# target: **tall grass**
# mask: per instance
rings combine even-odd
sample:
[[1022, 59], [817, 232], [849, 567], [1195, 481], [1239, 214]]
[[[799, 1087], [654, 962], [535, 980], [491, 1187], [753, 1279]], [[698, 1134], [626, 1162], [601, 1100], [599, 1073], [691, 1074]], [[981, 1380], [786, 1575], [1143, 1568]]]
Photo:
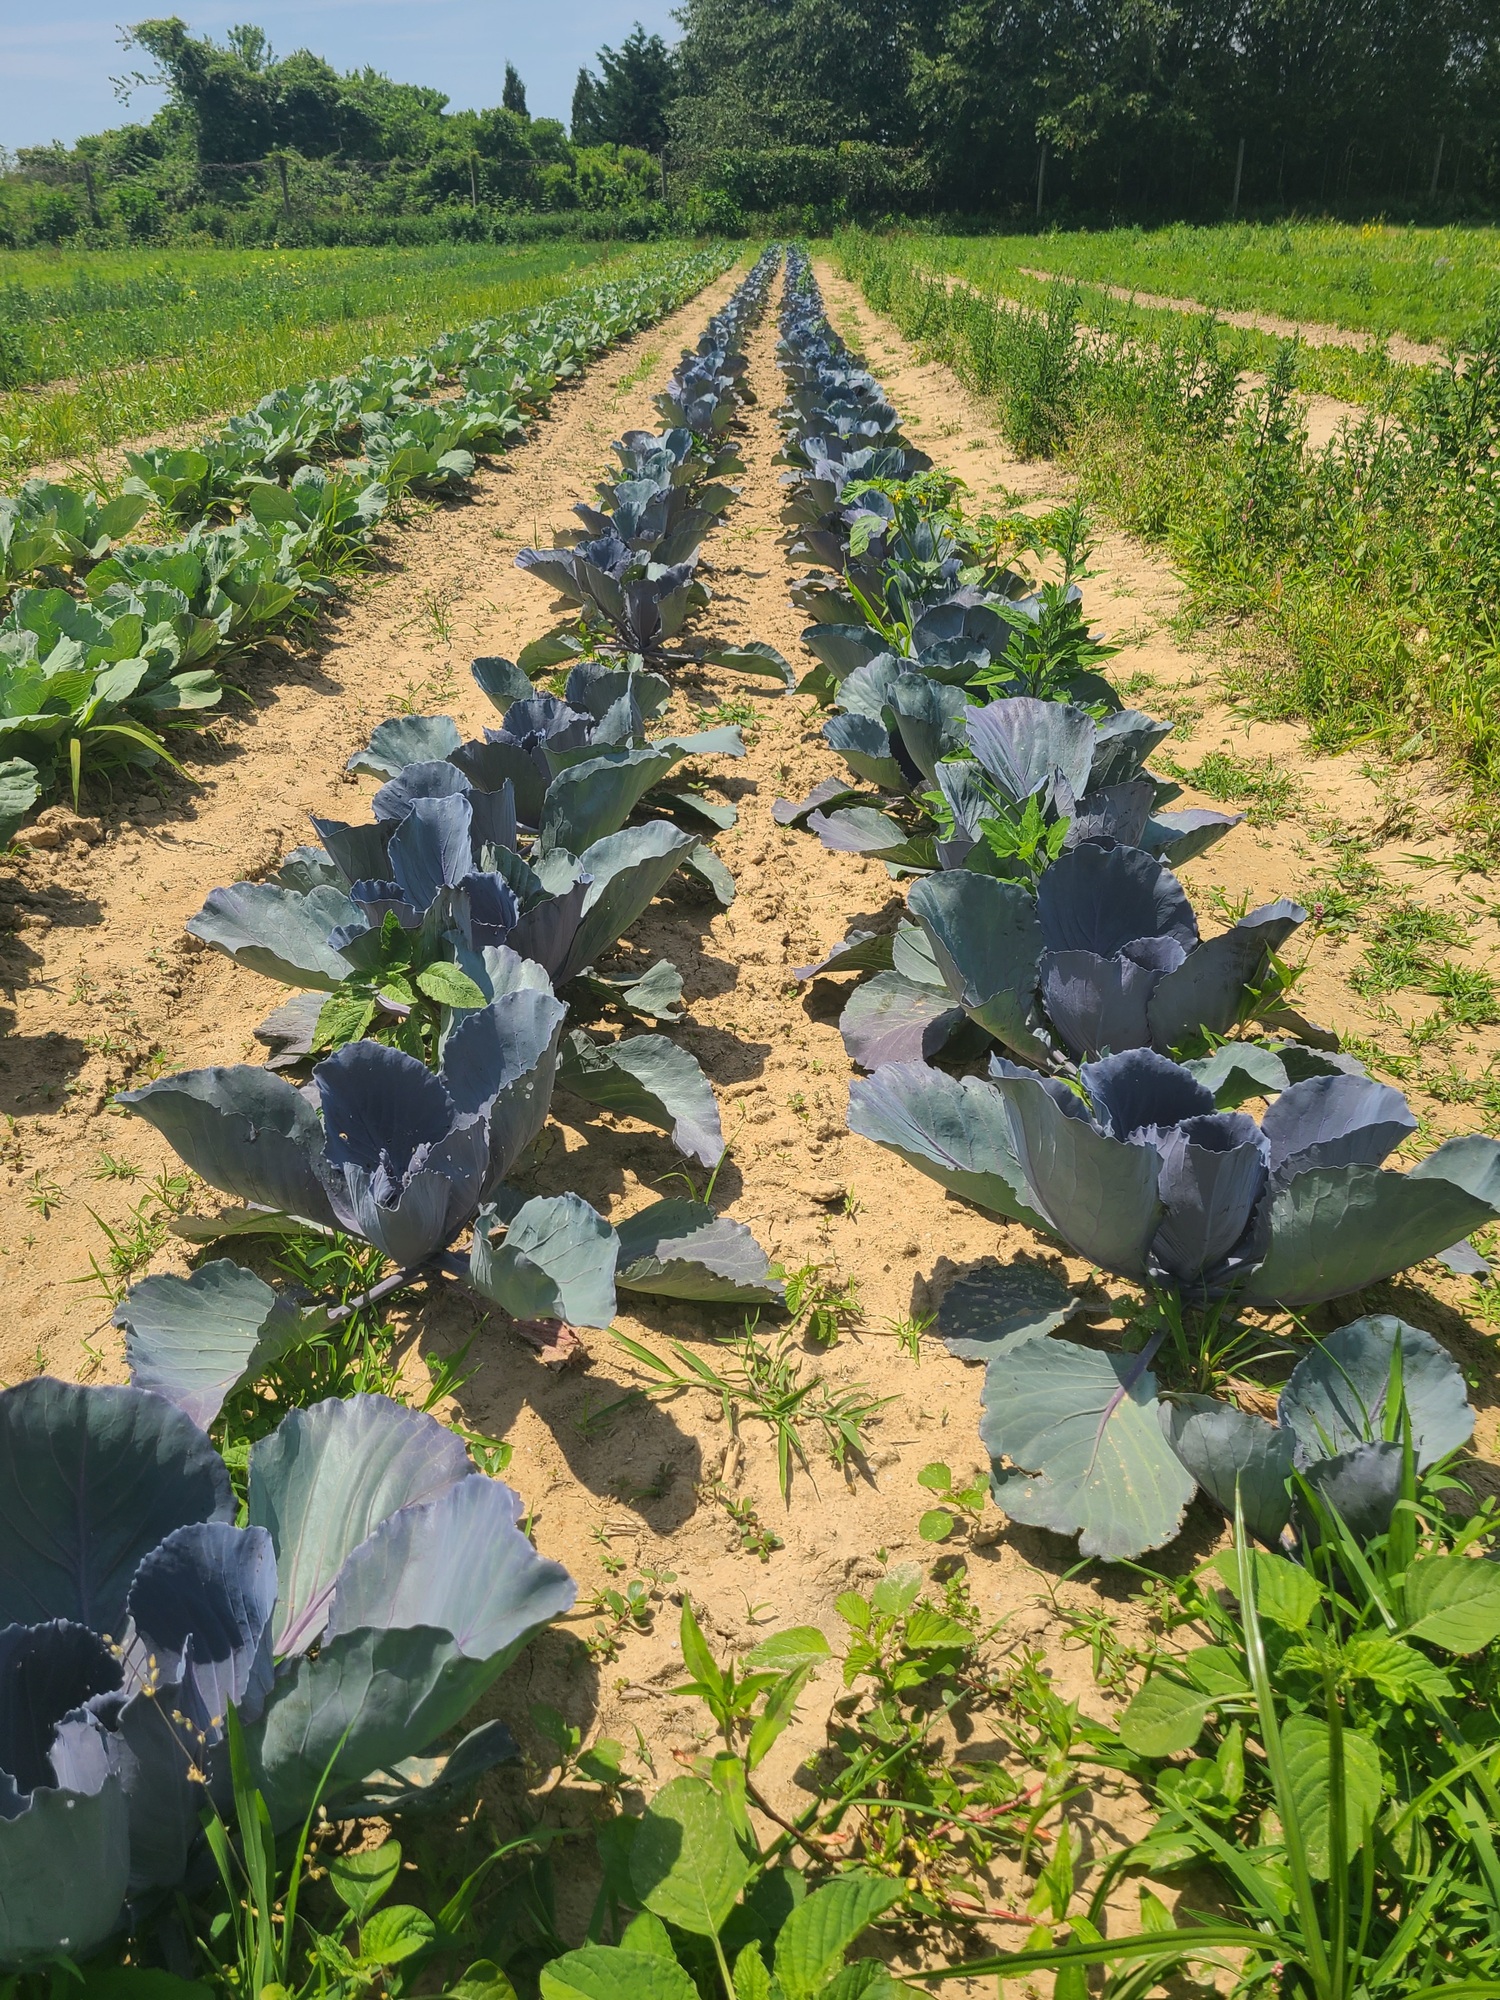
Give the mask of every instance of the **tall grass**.
[[0, 257], [0, 388], [0, 476], [52, 459], [70, 459], [249, 404], [284, 384], [350, 369], [371, 351], [390, 353], [425, 343], [453, 325], [543, 302], [574, 284], [590, 267], [612, 267], [663, 254], [660, 244], [621, 253], [608, 246], [568, 243], [537, 247], [459, 246], [393, 252], [356, 250], [71, 256], [53, 263], [34, 255]]
[[1372, 412], [1322, 451], [1308, 450], [1294, 346], [1281, 347], [1264, 387], [1247, 398], [1236, 391], [1237, 350], [1212, 321], [1188, 321], [1165, 341], [1078, 339], [1076, 292], [1059, 284], [1041, 308], [1008, 308], [923, 274], [901, 245], [854, 234], [840, 241], [841, 260], [872, 303], [995, 404], [1004, 435], [1019, 454], [1058, 456], [1076, 472], [1083, 490], [1120, 524], [1166, 546], [1189, 586], [1195, 614], [1247, 626], [1259, 642], [1238, 648], [1229, 681], [1267, 717], [1304, 719], [1319, 748], [1439, 749], [1466, 779], [1465, 822], [1500, 847], [1500, 309], [1490, 312], [1454, 365], [1420, 372], [1400, 412]]
[[1182, 223], [1156, 231], [1128, 229], [927, 240], [930, 252], [944, 269], [961, 270], [983, 288], [1009, 289], [1011, 279], [1028, 270], [1196, 301], [1213, 309], [1255, 312], [1438, 343], [1459, 339], [1483, 313], [1490, 293], [1500, 284], [1500, 230], [1492, 228], [1425, 228], [1290, 222], [1202, 227]]
[[[1153, 344], [1181, 338], [1185, 318], [1211, 317], [1218, 307], [1190, 313], [1116, 299], [1087, 280], [1064, 273], [1041, 279], [1011, 260], [1016, 255], [1045, 256], [1048, 239], [946, 239], [915, 236], [907, 240], [914, 262], [958, 288], [966, 288], [1037, 310], [1045, 308], [1059, 281], [1072, 287], [1078, 324], [1102, 336]], [[1402, 393], [1415, 377], [1415, 368], [1392, 360], [1382, 342], [1363, 348], [1307, 344], [1301, 356], [1301, 385], [1306, 391], [1357, 404], [1381, 404]], [[1281, 337], [1253, 329], [1236, 329], [1234, 350], [1240, 368], [1265, 372], [1273, 365]]]

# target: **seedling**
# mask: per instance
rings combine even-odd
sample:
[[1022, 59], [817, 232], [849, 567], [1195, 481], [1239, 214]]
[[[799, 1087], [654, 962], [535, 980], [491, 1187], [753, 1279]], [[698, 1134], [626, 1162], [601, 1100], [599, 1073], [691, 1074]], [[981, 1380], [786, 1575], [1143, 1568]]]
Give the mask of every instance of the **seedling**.
[[920, 1363], [920, 1345], [922, 1337], [936, 1322], [936, 1313], [922, 1315], [911, 1315], [889, 1321], [886, 1329], [914, 1363]]
[[[793, 1321], [805, 1319], [804, 1335], [819, 1346], [830, 1347], [836, 1344], [841, 1334], [859, 1319], [861, 1311], [857, 1278], [840, 1280], [833, 1276], [824, 1276], [824, 1266], [808, 1263], [786, 1276], [786, 1307]], [[858, 1213], [857, 1201], [853, 1209], [845, 1208], [845, 1214]]]
[[50, 1218], [54, 1208], [61, 1204], [63, 1196], [60, 1186], [55, 1182], [46, 1178], [41, 1169], [36, 1169], [31, 1176], [25, 1198], [26, 1206], [46, 1220]]
[[924, 1512], [918, 1524], [918, 1531], [922, 1540], [936, 1543], [945, 1542], [960, 1530], [977, 1526], [982, 1516], [988, 1495], [988, 1480], [982, 1475], [966, 1486], [955, 1486], [950, 1468], [943, 1462], [935, 1461], [925, 1465], [918, 1474], [918, 1485], [940, 1497], [943, 1503]]
[[764, 1564], [769, 1562], [771, 1554], [783, 1548], [784, 1542], [762, 1522], [752, 1501], [731, 1494], [720, 1481], [715, 1481], [707, 1490], [710, 1497], [723, 1507], [733, 1526], [742, 1552], [755, 1555]]

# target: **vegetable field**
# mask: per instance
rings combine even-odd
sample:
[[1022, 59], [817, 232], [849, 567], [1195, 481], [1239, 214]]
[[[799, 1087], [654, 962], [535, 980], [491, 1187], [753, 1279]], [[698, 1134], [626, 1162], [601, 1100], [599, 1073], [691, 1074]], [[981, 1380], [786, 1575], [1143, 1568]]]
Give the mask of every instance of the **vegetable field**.
[[7, 255], [0, 295], [0, 467], [8, 477], [51, 461], [87, 457], [131, 439], [244, 407], [293, 380], [356, 369], [366, 355], [400, 352], [470, 319], [535, 306], [577, 282], [581, 273], [607, 263], [626, 270], [632, 255], [576, 244], [526, 249], [451, 246], [432, 250], [322, 250], [285, 253], [221, 250], [206, 252]]
[[1144, 1997], [1190, 1974], [1242, 1994], [1500, 1993], [1490, 1829], [1500, 1797], [1493, 1669], [1500, 1139], [1499, 911], [1436, 743], [1389, 753], [1260, 705], [1182, 620], [1180, 576], [1116, 524], [1078, 430], [1018, 449], [1020, 410], [1044, 410], [1032, 343], [990, 341], [887, 251], [853, 238], [831, 259], [666, 247], [546, 280], [550, 293], [269, 396], [210, 435], [129, 450], [118, 480], [19, 484], [4, 509], [7, 805], [4, 1258], [12, 1305], [0, 1358], [0, 1965], [28, 2000], [79, 1964], [83, 1989], [418, 1995], [847, 2000], [939, 1975]]

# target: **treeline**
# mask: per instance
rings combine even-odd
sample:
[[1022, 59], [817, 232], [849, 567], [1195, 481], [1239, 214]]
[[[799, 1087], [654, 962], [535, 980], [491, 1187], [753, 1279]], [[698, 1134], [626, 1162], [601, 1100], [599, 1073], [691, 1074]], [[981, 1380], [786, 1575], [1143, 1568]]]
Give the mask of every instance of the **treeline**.
[[23, 150], [0, 181], [0, 243], [195, 237], [241, 241], [396, 241], [739, 227], [755, 217], [798, 228], [879, 216], [1151, 220], [1294, 211], [1450, 216], [1500, 208], [1500, 14], [1489, 0], [684, 0], [676, 49], [639, 28], [579, 71], [569, 124], [528, 115], [524, 82], [509, 65], [494, 109], [451, 112], [442, 93], [367, 70], [343, 74], [305, 49], [277, 59], [256, 27], [233, 28], [222, 42], [192, 36], [179, 18], [143, 22], [130, 31], [147, 81], [166, 84], [169, 102], [153, 119], [61, 146]]
[[658, 100], [673, 66], [664, 43], [637, 30], [619, 50], [604, 49], [582, 126], [571, 135], [559, 120], [530, 116], [523, 79], [508, 63], [494, 108], [452, 112], [442, 91], [392, 80], [371, 68], [345, 74], [305, 49], [277, 58], [260, 28], [232, 27], [222, 42], [191, 35], [181, 18], [139, 22], [129, 34], [141, 65], [131, 81], [165, 85], [169, 101], [153, 118], [62, 145], [21, 149], [0, 183], [0, 242], [13, 247], [69, 241], [216, 239], [237, 242], [422, 241], [558, 234], [654, 234], [664, 223], [659, 107], [655, 126], [641, 125], [635, 84], [644, 62], [658, 71]]
[[[1500, 206], [1500, 11], [1488, 0], [822, 0], [685, 0], [672, 131], [684, 169], [754, 205], [837, 201], [842, 171], [851, 213], [888, 187], [906, 212], [1136, 219], [1219, 218], [1238, 208], [1448, 213]], [[878, 152], [884, 172], [850, 158], [850, 144]]]

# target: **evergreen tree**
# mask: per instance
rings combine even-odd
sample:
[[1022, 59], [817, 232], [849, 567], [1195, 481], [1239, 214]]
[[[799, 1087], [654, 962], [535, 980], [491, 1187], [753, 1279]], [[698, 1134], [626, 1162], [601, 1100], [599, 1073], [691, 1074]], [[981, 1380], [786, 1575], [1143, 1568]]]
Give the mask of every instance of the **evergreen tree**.
[[599, 88], [597, 80], [586, 67], [580, 67], [575, 84], [570, 113], [570, 136], [575, 145], [593, 145], [599, 143]]
[[[670, 134], [667, 115], [678, 85], [674, 57], [659, 33], [647, 36], [639, 21], [617, 51], [607, 46], [598, 51], [599, 79], [580, 71], [580, 86], [587, 75], [593, 96], [596, 139], [660, 154]], [[575, 90], [575, 136], [578, 98]]]
[[512, 63], [506, 62], [502, 95], [502, 107], [523, 117], [529, 116], [525, 86], [518, 72]]

